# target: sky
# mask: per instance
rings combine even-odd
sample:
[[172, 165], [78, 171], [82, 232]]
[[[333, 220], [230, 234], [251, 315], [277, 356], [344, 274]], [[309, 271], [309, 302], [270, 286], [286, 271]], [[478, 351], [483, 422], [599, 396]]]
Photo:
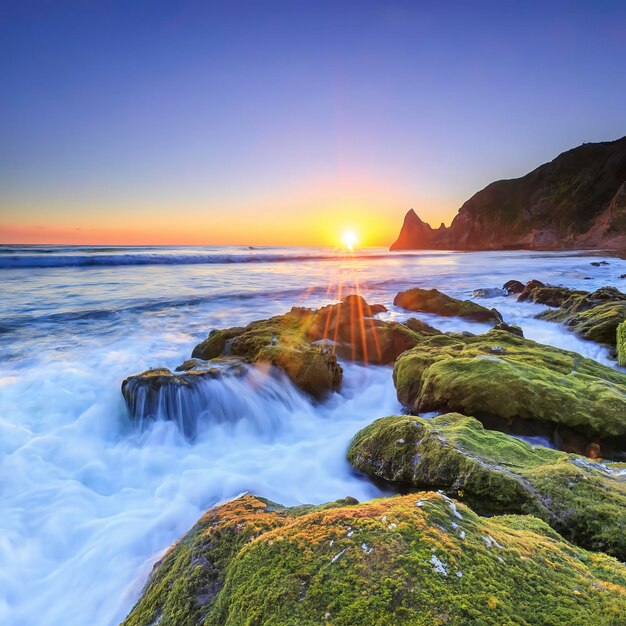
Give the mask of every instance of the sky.
[[0, 243], [336, 245], [344, 229], [354, 229], [361, 245], [390, 245], [409, 207], [434, 225], [449, 223], [462, 203], [493, 180], [518, 177], [582, 142], [611, 140], [626, 135], [626, 3], [618, 1], [373, 2], [273, 0], [215, 2], [4, 0], [0, 5]]

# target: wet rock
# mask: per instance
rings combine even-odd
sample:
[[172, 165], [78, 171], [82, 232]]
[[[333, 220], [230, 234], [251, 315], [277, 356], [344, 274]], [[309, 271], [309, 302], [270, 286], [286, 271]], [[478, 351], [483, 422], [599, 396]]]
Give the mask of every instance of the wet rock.
[[[502, 420], [522, 419], [543, 421], [554, 425], [561, 424], [592, 439], [599, 437], [623, 437], [626, 433], [626, 375], [572, 352], [537, 343], [501, 330], [493, 330], [485, 334], [471, 337], [454, 334], [426, 337], [414, 348], [400, 356], [394, 365], [394, 379], [399, 401], [409, 412], [434, 411], [456, 411], [472, 415], [490, 415]], [[494, 346], [501, 348], [496, 355], [493, 350]]]
[[605, 261], [600, 261], [598, 262], [592, 262], [590, 263], [591, 265], [596, 267], [605, 266], [609, 265], [609, 262]]
[[377, 314], [386, 311], [386, 307], [378, 304], [370, 305], [360, 296], [350, 295], [340, 303], [323, 307], [317, 310], [301, 309], [292, 309], [291, 313], [300, 317], [305, 338], [311, 342], [332, 341], [333, 348], [341, 358], [373, 364], [384, 364], [393, 363], [399, 354], [412, 347], [419, 341], [422, 333], [439, 332], [427, 325], [419, 331], [416, 324], [413, 329], [404, 324], [379, 320], [373, 317]]
[[282, 369], [295, 385], [315, 398], [320, 399], [329, 393], [339, 389], [342, 379], [342, 370], [331, 347], [312, 345], [304, 335], [301, 318], [296, 314], [288, 314], [254, 322], [245, 327], [238, 327], [222, 330], [212, 330], [207, 339], [196, 346], [191, 357], [209, 360], [225, 355], [232, 355], [251, 363], [265, 363]]
[[530, 280], [524, 287], [523, 291], [519, 294], [518, 299], [519, 302], [528, 301], [555, 307], [561, 306], [561, 304], [575, 293], [587, 293], [585, 292], [576, 292], [564, 287], [550, 286], [536, 280]]
[[498, 323], [502, 321], [502, 317], [496, 309], [490, 309], [469, 300], [462, 301], [446, 295], [435, 289], [430, 290], [416, 288], [397, 293], [394, 301], [395, 305], [411, 311], [430, 313], [450, 317], [460, 317], [479, 322]]
[[410, 318], [406, 320], [405, 325], [412, 330], [423, 335], [430, 336], [440, 334], [444, 334], [439, 330], [423, 321], [416, 318]]
[[[248, 494], [208, 511], [186, 535], [172, 547], [154, 571], [150, 581], [123, 626], [148, 626], [159, 619], [159, 626], [190, 624], [235, 625], [249, 623], [283, 626], [323, 624], [427, 624], [444, 623], [459, 626], [471, 622], [488, 624], [530, 623], [540, 626], [597, 622], [598, 616], [617, 625], [626, 611], [626, 567], [609, 556], [591, 553], [567, 543], [542, 520], [528, 516], [480, 517], [464, 505], [437, 493], [425, 492], [356, 504], [313, 507], [304, 513], [299, 508], [287, 509]], [[215, 567], [209, 570], [192, 564], [191, 553], [201, 554]], [[220, 590], [204, 604], [204, 588]]]
[[504, 322], [500, 322], [502, 323], [496, 324], [493, 328], [493, 330], [497, 330], [509, 332], [521, 337], [524, 337], [523, 329], [516, 325], [510, 325]]
[[247, 367], [240, 359], [224, 358], [211, 361], [188, 360], [173, 372], [166, 368], [153, 368], [127, 378], [122, 382], [121, 388], [123, 396], [131, 416], [141, 422], [162, 417], [179, 422], [182, 430], [187, 437], [195, 436], [197, 427], [196, 416], [202, 409], [211, 406], [212, 399], [203, 383], [209, 380], [231, 377], [243, 377], [249, 372]]
[[524, 284], [517, 280], [509, 280], [503, 285], [503, 289], [507, 291], [508, 294], [517, 294], [521, 293], [524, 289]]
[[616, 346], [616, 334], [617, 328], [626, 318], [626, 294], [613, 287], [604, 287], [591, 293], [582, 291], [571, 291], [570, 296], [561, 303], [560, 308], [554, 311], [547, 311], [539, 314], [538, 318], [562, 323], [583, 338], [612, 346]]
[[480, 288], [482, 289], [477, 289], [472, 292], [472, 296], [476, 298], [492, 298], [504, 296], [508, 295], [508, 291], [503, 288]]
[[449, 495], [460, 498], [476, 510], [486, 513], [521, 513], [535, 515], [548, 523], [566, 538], [584, 547], [607, 552], [621, 559], [626, 558], [626, 476], [611, 471], [610, 467], [590, 462], [574, 455], [542, 447], [535, 447], [503, 433], [486, 430], [476, 419], [456, 413], [443, 415], [429, 420], [405, 415], [382, 418], [357, 433], [349, 448], [348, 457], [354, 468], [370, 477], [397, 485], [444, 490]]

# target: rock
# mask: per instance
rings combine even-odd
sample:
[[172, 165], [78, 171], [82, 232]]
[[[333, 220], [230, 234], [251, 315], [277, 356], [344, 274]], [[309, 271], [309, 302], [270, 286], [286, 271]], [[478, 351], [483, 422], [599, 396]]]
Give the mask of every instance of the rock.
[[622, 322], [618, 327], [616, 333], [616, 343], [618, 362], [621, 367], [626, 367], [626, 322]]
[[443, 316], [451, 316], [460, 317], [480, 322], [497, 323], [502, 322], [502, 317], [496, 309], [489, 309], [469, 300], [462, 301], [451, 297], [435, 289], [430, 290], [416, 288], [398, 293], [394, 299], [394, 305], [413, 311], [431, 313]]
[[601, 261], [599, 262], [592, 262], [590, 263], [591, 265], [596, 267], [605, 266], [609, 265], [609, 262], [605, 261]]
[[622, 279], [626, 278], [626, 274], [622, 274], [618, 277], [621, 279]]
[[521, 293], [524, 289], [524, 284], [519, 281], [515, 280], [509, 280], [503, 285], [503, 289], [507, 291], [508, 294], [517, 294]]
[[471, 337], [454, 334], [426, 337], [414, 348], [400, 356], [394, 365], [394, 380], [399, 401], [411, 414], [426, 411], [456, 411], [475, 416], [491, 416], [505, 423], [517, 420], [530, 420], [568, 427], [592, 440], [626, 436], [626, 375], [572, 352], [537, 343], [508, 332], [493, 330], [485, 334]]
[[375, 364], [386, 364], [394, 362], [398, 355], [414, 346], [419, 341], [421, 333], [431, 334], [438, 331], [427, 325], [416, 333], [417, 325], [412, 329], [403, 324], [375, 319], [374, 315], [387, 310], [383, 305], [369, 305], [361, 296], [351, 295], [338, 304], [326, 306], [315, 311], [293, 308], [289, 315], [295, 315], [300, 318], [304, 335], [308, 341], [316, 342], [330, 340], [335, 351], [340, 357], [351, 360]]
[[182, 624], [205, 624], [231, 626], [255, 623], [275, 626], [331, 624], [372, 626], [386, 624], [530, 624], [544, 626], [556, 624], [619, 623], [626, 611], [626, 566], [608, 555], [595, 554], [569, 544], [541, 520], [528, 516], [480, 517], [464, 505], [437, 493], [426, 492], [347, 505], [336, 503], [315, 507], [288, 509], [248, 494], [208, 511], [184, 537], [175, 544], [157, 564], [141, 597], [122, 626], [178, 626]]
[[131, 416], [140, 421], [156, 419], [163, 417], [178, 422], [187, 437], [195, 436], [197, 424], [196, 418], [201, 409], [211, 406], [213, 399], [209, 391], [202, 383], [208, 380], [229, 377], [244, 377], [248, 372], [248, 368], [241, 360], [232, 358], [223, 358], [205, 362], [194, 359], [186, 361], [173, 372], [166, 368], [153, 368], [127, 378], [122, 382], [121, 390]]
[[460, 498], [475, 510], [486, 514], [521, 513], [534, 515], [544, 520], [568, 540], [590, 549], [603, 551], [623, 560], [626, 556], [626, 475], [614, 472], [608, 467], [573, 455], [539, 446], [533, 449], [528, 443], [499, 432], [485, 430], [478, 420], [454, 412], [431, 419], [408, 416], [393, 416], [380, 419], [356, 434], [349, 448], [348, 459], [356, 470], [370, 477], [397, 485], [417, 488], [442, 489], [449, 495]]
[[591, 293], [582, 291], [571, 291], [570, 296], [563, 301], [558, 310], [543, 312], [537, 316], [541, 319], [562, 323], [574, 332], [584, 338], [612, 346], [616, 345], [616, 329], [626, 318], [626, 295], [613, 287], [604, 287]]
[[444, 334], [439, 330], [423, 321], [416, 318], [410, 318], [405, 321], [405, 325], [412, 330], [423, 335], [433, 335]]
[[450, 226], [434, 230], [411, 210], [406, 216], [398, 238], [390, 249], [445, 249], [449, 250], [504, 249], [626, 249], [626, 137], [611, 142], [587, 143], [563, 153], [520, 178], [496, 181], [476, 193], [462, 205]]
[[304, 337], [301, 317], [296, 314], [287, 314], [269, 319], [252, 322], [248, 326], [212, 331], [207, 339], [196, 346], [192, 353], [192, 357], [207, 360], [228, 355], [236, 356], [250, 363], [268, 363], [283, 370], [295, 385], [315, 398], [321, 399], [331, 392], [339, 389], [342, 381], [342, 370], [331, 347], [313, 345]]
[[493, 328], [493, 330], [497, 330], [509, 332], [521, 337], [524, 337], [523, 329], [516, 325], [510, 325], [504, 322], [500, 322], [502, 323], [496, 324]]
[[477, 289], [472, 292], [472, 296], [476, 298], [492, 298], [504, 296], [508, 295], [508, 291], [503, 288], [480, 288], [482, 289]]
[[518, 296], [518, 301], [529, 301], [554, 307], [559, 307], [569, 298], [574, 294], [579, 293], [587, 293], [580, 291], [573, 291], [565, 287], [549, 286], [537, 280], [531, 280], [525, 285], [523, 290]]

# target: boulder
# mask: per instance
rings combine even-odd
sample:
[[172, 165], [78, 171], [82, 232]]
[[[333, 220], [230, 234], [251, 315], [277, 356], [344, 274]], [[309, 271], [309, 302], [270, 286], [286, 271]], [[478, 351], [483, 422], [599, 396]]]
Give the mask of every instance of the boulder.
[[562, 301], [559, 309], [552, 311], [546, 311], [537, 316], [541, 319], [562, 323], [583, 338], [612, 346], [616, 346], [616, 334], [617, 328], [626, 318], [626, 294], [613, 287], [604, 287], [591, 293], [582, 291], [571, 291], [570, 296]]
[[427, 325], [420, 329], [416, 323], [412, 328], [407, 325], [396, 322], [389, 322], [377, 319], [374, 316], [387, 310], [385, 306], [378, 304], [370, 305], [359, 295], [349, 295], [340, 303], [326, 306], [316, 310], [293, 308], [290, 314], [299, 316], [302, 322], [302, 327], [305, 338], [312, 342], [329, 342], [340, 357], [350, 360], [374, 364], [386, 364], [393, 363], [399, 354], [412, 347], [419, 341], [421, 334], [431, 334], [439, 331]]
[[579, 293], [587, 293], [580, 291], [573, 291], [564, 287], [550, 286], [536, 280], [531, 280], [525, 285], [523, 290], [518, 294], [518, 301], [528, 301], [540, 304], [543, 304], [554, 307], [559, 307], [565, 301], [574, 294]]
[[521, 293], [524, 289], [524, 284], [517, 280], [509, 280], [503, 285], [503, 289], [509, 294], [517, 294]]
[[380, 419], [359, 432], [350, 445], [348, 458], [355, 469], [374, 479], [405, 487], [439, 489], [467, 503], [476, 511], [486, 513], [525, 513], [540, 517], [567, 539], [587, 548], [606, 552], [623, 560], [626, 556], [626, 474], [577, 456], [539, 446], [534, 448], [527, 443], [500, 432], [486, 430], [478, 420], [458, 414], [445, 414], [429, 420], [411, 416], [393, 416]]
[[196, 346], [191, 357], [208, 360], [223, 356], [235, 356], [251, 363], [266, 363], [282, 369], [296, 386], [317, 399], [321, 399], [330, 392], [339, 389], [342, 381], [342, 370], [331, 347], [322, 345], [312, 345], [303, 334], [301, 318], [293, 313], [253, 322], [247, 326], [211, 331], [207, 339]]
[[460, 317], [474, 321], [496, 324], [502, 321], [502, 317], [496, 309], [490, 309], [469, 300], [459, 300], [434, 289], [429, 290], [417, 288], [398, 293], [394, 299], [394, 305], [413, 311], [435, 314], [448, 317]]
[[318, 351], [333, 358], [337, 355], [346, 359], [376, 364], [392, 363], [402, 352], [414, 346], [422, 336], [403, 324], [375, 319], [375, 315], [387, 309], [382, 305], [369, 305], [361, 296], [349, 295], [340, 303], [326, 306], [316, 310], [295, 306], [288, 314], [253, 323], [244, 328], [235, 328], [210, 332], [209, 338], [194, 348], [193, 355], [205, 359], [225, 354], [237, 355], [249, 361], [269, 361], [286, 370], [294, 382], [301, 386], [286, 366], [288, 362], [276, 358], [276, 353], [282, 353], [283, 347], [290, 348], [297, 345], [301, 354]]
[[440, 493], [426, 492], [359, 503], [345, 500], [316, 507], [285, 508], [249, 494], [208, 511], [157, 563], [141, 597], [122, 626], [175, 626], [197, 624], [236, 626], [244, 624], [266, 624], [274, 626], [436, 624], [459, 626], [470, 624], [532, 624], [542, 626], [557, 624], [618, 624], [626, 612], [626, 566], [608, 555], [592, 553], [566, 542], [544, 522], [534, 517], [510, 515], [484, 518]]
[[494, 417], [503, 424], [517, 420], [525, 420], [569, 428], [587, 437], [590, 442], [603, 438], [626, 436], [626, 375], [572, 352], [537, 343], [505, 331], [493, 330], [485, 334], [471, 337], [455, 334], [426, 337], [414, 348], [399, 357], [394, 366], [394, 380], [399, 401], [411, 414], [426, 411], [456, 411], [469, 415]]

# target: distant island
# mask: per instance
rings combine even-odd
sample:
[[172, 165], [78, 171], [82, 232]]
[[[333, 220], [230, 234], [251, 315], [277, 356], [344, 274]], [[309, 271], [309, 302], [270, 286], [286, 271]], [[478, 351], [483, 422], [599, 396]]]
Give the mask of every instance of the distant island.
[[561, 154], [552, 161], [542, 165], [520, 178], [493, 182], [473, 196], [463, 204], [449, 227], [443, 224], [435, 230], [420, 218], [413, 209], [408, 211], [398, 238], [391, 246], [390, 250], [425, 249], [457, 249], [462, 250], [600, 248], [626, 251], [626, 136], [616, 141], [584, 144]]

